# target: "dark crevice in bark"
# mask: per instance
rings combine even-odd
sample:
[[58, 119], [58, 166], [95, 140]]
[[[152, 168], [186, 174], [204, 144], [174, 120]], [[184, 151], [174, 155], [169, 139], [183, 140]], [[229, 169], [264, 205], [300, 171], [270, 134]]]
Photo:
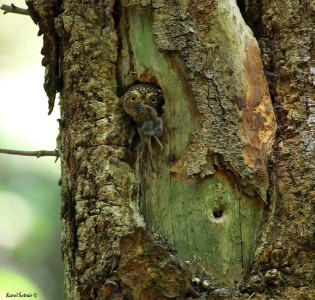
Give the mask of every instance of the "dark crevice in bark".
[[119, 75], [120, 75], [120, 70], [119, 66], [121, 63], [122, 42], [122, 34], [123, 34], [121, 30], [122, 8], [120, 1], [121, 0], [116, 0], [113, 7], [113, 11], [114, 27], [115, 28], [118, 39], [117, 46], [117, 54], [116, 73], [117, 91], [117, 95], [120, 96], [123, 94], [122, 85], [122, 81]]
[[[68, 228], [71, 232], [72, 233], [67, 236], [71, 236], [71, 240], [65, 241], [63, 241], [63, 247], [67, 247], [66, 248], [63, 252], [63, 253], [67, 253], [69, 265], [71, 266], [70, 269], [71, 271], [75, 270], [75, 263], [76, 253], [78, 246], [78, 241], [76, 233], [77, 231], [77, 227], [74, 220], [75, 220], [75, 207], [73, 199], [73, 193], [68, 188], [67, 190], [63, 189], [62, 193], [62, 197], [64, 200], [62, 205], [61, 214], [61, 218], [67, 220], [72, 220], [68, 222], [69, 226]], [[72, 253], [70, 256], [70, 252]]]
[[[248, 26], [252, 29], [254, 36], [257, 40], [262, 53], [265, 53], [264, 48], [269, 47], [270, 41], [265, 32], [264, 25], [262, 21], [263, 12], [262, 11], [263, 2], [260, 0], [255, 0], [251, 1], [247, 0], [237, 0], [237, 4], [245, 21]], [[264, 67], [264, 71], [269, 87], [272, 104], [277, 96], [276, 87], [279, 76], [275, 71], [275, 66], [273, 60], [267, 62], [262, 58], [263, 63]], [[275, 104], [275, 109], [279, 108]]]
[[264, 72], [268, 83], [269, 89], [270, 94], [272, 102], [273, 103], [276, 114], [277, 116], [277, 110], [282, 107], [280, 106], [275, 103], [275, 99], [277, 96], [276, 85], [277, 87], [277, 81], [279, 80], [279, 76], [278, 74], [274, 72], [274, 65], [272, 64], [270, 64], [269, 70], [264, 69], [266, 70]]
[[262, 1], [260, 0], [251, 0], [253, 1], [245, 0], [237, 0], [237, 4], [247, 25], [253, 30], [254, 35], [257, 39], [261, 37], [262, 36], [264, 31], [263, 28], [262, 21], [261, 23], [262, 17]]

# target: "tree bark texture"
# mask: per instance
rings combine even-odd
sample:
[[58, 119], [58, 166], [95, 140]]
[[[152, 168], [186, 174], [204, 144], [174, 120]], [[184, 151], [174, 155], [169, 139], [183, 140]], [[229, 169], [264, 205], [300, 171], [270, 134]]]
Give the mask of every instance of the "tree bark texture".
[[179, 258], [190, 261], [194, 273], [212, 274], [215, 283], [231, 287], [242, 278], [249, 268], [252, 244], [260, 229], [263, 202], [266, 198], [268, 183], [266, 157], [270, 152], [276, 127], [273, 111], [256, 41], [245, 24], [236, 5], [228, 2], [197, 2], [193, 4], [162, 1], [153, 2], [151, 6], [122, 0], [120, 22], [117, 29], [122, 38], [121, 51], [123, 55], [119, 58], [120, 81], [122, 86], [127, 86], [138, 80], [152, 82], [162, 87], [165, 103], [163, 143], [166, 147], [163, 153], [155, 152], [155, 162], [158, 168], [157, 173], [152, 173], [149, 164], [141, 171], [140, 204], [150, 229], [161, 233], [178, 251]]
[[250, 282], [253, 286], [267, 289], [271, 293], [285, 299], [311, 299], [315, 298], [314, 281], [314, 253], [315, 245], [314, 241], [315, 157], [315, 100], [314, 95], [315, 73], [314, 23], [315, 5], [314, 1], [240, 1], [246, 21], [251, 25], [260, 45], [264, 67], [267, 71], [271, 95], [273, 100], [279, 127], [275, 147], [270, 163], [270, 203], [266, 215], [260, 241], [254, 256], [255, 266], [253, 275]]
[[[311, 20], [314, 8], [308, 1], [300, 5], [309, 10], [305, 17], [301, 17], [298, 4], [287, 1], [239, 1], [244, 17], [258, 35], [262, 57], [257, 42], [242, 16], [235, 0], [181, 0], [177, 1], [151, 0], [59, 1], [27, 0], [31, 15], [44, 35], [43, 63], [46, 67], [45, 88], [49, 97], [49, 112], [53, 109], [55, 92], [60, 91], [60, 134], [58, 140], [61, 161], [62, 181], [63, 258], [65, 266], [65, 299], [190, 299], [205, 296], [212, 300], [223, 295], [231, 297], [232, 288], [252, 272], [242, 291], [289, 298], [297, 293], [301, 299], [310, 295], [312, 249], [311, 244], [311, 201], [314, 197], [314, 100], [311, 95], [314, 73], [311, 68], [312, 55]], [[133, 135], [135, 126], [122, 109], [120, 97], [125, 89], [137, 82], [154, 83], [163, 89], [165, 109], [163, 116], [164, 132], [161, 140], [164, 146], [163, 153], [153, 144], [155, 172], [151, 170], [148, 159], [137, 165], [137, 136]], [[276, 120], [261, 62], [271, 75], [269, 84], [280, 126], [275, 144]], [[211, 287], [191, 286], [191, 276], [211, 281]], [[213, 291], [213, 286], [230, 288], [231, 294], [221, 290]], [[254, 268], [251, 268], [252, 247], [259, 236], [253, 257]], [[290, 8], [288, 15], [283, 7]]]

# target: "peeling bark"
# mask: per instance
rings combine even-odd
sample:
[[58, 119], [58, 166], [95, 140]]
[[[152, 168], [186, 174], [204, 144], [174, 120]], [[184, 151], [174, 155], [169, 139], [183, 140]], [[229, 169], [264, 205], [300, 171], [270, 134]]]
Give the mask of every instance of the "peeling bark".
[[[62, 182], [63, 259], [65, 266], [65, 299], [193, 299], [202, 296], [208, 299], [238, 296], [231, 291], [252, 269], [252, 275], [243, 287], [243, 292], [290, 297], [297, 291], [300, 298], [310, 295], [312, 247], [310, 204], [314, 194], [312, 182], [314, 175], [314, 135], [312, 83], [314, 75], [311, 67], [313, 51], [310, 22], [314, 7], [306, 2], [302, 5], [310, 10], [302, 17], [298, 6], [290, 2], [254, 1], [253, 7], [246, 1], [237, 1], [244, 12], [253, 8], [254, 14], [243, 14], [259, 39], [262, 55], [250, 29], [245, 23], [235, 1], [159, 0], [51, 1], [27, 0], [30, 13], [44, 35], [44, 49], [46, 72], [45, 86], [51, 112], [56, 91], [60, 91], [60, 132], [58, 143], [61, 160]], [[164, 152], [153, 149], [156, 168], [155, 174], [147, 162], [137, 167], [136, 149], [139, 138], [134, 134], [134, 124], [123, 111], [119, 97], [125, 89], [136, 82], [154, 83], [162, 88], [165, 102], [163, 146]], [[266, 69], [277, 79], [269, 82], [280, 126], [275, 149], [273, 145], [277, 126], [262, 62]], [[264, 207], [268, 208], [265, 213], [262, 234], [253, 256], [254, 266], [251, 270], [252, 246], [259, 233]], [[290, 8], [291, 17], [287, 17], [283, 4]], [[203, 283], [196, 286], [192, 278], [201, 279]], [[272, 162], [268, 167], [268, 157], [272, 152]]]
[[142, 228], [137, 228], [134, 233], [126, 236], [121, 239], [120, 248], [121, 257], [118, 272], [118, 274], [124, 286], [128, 287], [125, 294], [132, 299], [155, 299], [159, 294], [159, 299], [184, 299], [186, 292], [190, 286], [188, 268], [184, 262], [180, 262], [170, 250], [169, 245], [163, 244], [159, 236], [154, 236], [149, 234]]
[[252, 244], [259, 232], [262, 213], [262, 202], [266, 201], [268, 186], [267, 157], [272, 148], [276, 124], [267, 84], [263, 73], [258, 46], [250, 30], [245, 24], [235, 3], [210, 1], [200, 2], [152, 1], [152, 5], [134, 1], [122, 1], [118, 31], [121, 38], [121, 56], [118, 61], [120, 82], [123, 88], [137, 81], [151, 82], [162, 88], [165, 100], [165, 111], [163, 116], [164, 130], [162, 141], [165, 149], [163, 153], [153, 152], [158, 169], [156, 174], [151, 172], [149, 165], [143, 166], [140, 181], [140, 205], [150, 229], [158, 232], [177, 248], [179, 258], [190, 261], [193, 272], [212, 278], [217, 285], [233, 287], [235, 283], [241, 280], [249, 269]]
[[62, 72], [60, 69], [61, 58], [58, 56], [61, 54], [59, 50], [60, 44], [60, 40], [54, 24], [55, 17], [57, 17], [60, 12], [60, 7], [57, 0], [50, 1], [40, 0], [25, 0], [29, 8], [28, 10], [34, 22], [39, 25], [39, 35], [43, 34], [43, 46], [41, 53], [44, 57], [41, 64], [45, 67], [45, 75], [44, 88], [48, 97], [48, 114], [52, 113], [54, 106], [56, 93], [60, 91], [62, 82]]
[[[248, 15], [248, 23], [252, 25], [258, 39], [262, 53], [263, 62], [266, 70], [279, 124], [275, 150], [272, 155], [270, 167], [271, 181], [270, 196], [270, 207], [267, 214], [260, 242], [256, 249], [254, 274], [248, 285], [253, 291], [265, 286], [265, 290], [277, 297], [289, 299], [313, 299], [315, 295], [313, 276], [314, 268], [314, 209], [313, 204], [315, 197], [314, 183], [315, 175], [315, 136], [314, 107], [315, 103], [314, 92], [314, 67], [315, 63], [314, 40], [314, 20], [315, 6], [313, 1], [261, 1], [260, 5], [261, 9], [256, 12], [255, 16], [263, 21], [258, 25], [264, 29], [260, 30]], [[250, 12], [252, 6], [248, 4], [243, 7]]]

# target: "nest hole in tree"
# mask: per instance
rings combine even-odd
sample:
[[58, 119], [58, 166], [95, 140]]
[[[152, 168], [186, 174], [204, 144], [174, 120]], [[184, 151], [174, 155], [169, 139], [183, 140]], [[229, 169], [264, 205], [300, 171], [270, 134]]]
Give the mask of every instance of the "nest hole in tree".
[[224, 208], [222, 207], [214, 207], [212, 213], [214, 217], [215, 218], [217, 219], [222, 217], [224, 212]]

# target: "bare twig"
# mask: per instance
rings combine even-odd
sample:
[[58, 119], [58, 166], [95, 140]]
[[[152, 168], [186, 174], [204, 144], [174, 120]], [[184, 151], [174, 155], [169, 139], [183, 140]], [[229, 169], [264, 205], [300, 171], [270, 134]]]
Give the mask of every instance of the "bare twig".
[[25, 15], [29, 15], [29, 13], [28, 9], [21, 8], [17, 7], [12, 3], [11, 6], [7, 5], [3, 5], [1, 6], [1, 10], [4, 10], [4, 14], [11, 13], [13, 13]]
[[57, 150], [51, 151], [46, 150], [34, 151], [26, 151], [16, 150], [0, 149], [0, 153], [7, 154], [15, 155], [28, 156], [34, 156], [38, 158], [40, 157], [47, 156], [53, 156], [58, 158], [59, 156], [59, 154]]
[[251, 294], [247, 299], [247, 300], [252, 298], [255, 294], [255, 292]]

